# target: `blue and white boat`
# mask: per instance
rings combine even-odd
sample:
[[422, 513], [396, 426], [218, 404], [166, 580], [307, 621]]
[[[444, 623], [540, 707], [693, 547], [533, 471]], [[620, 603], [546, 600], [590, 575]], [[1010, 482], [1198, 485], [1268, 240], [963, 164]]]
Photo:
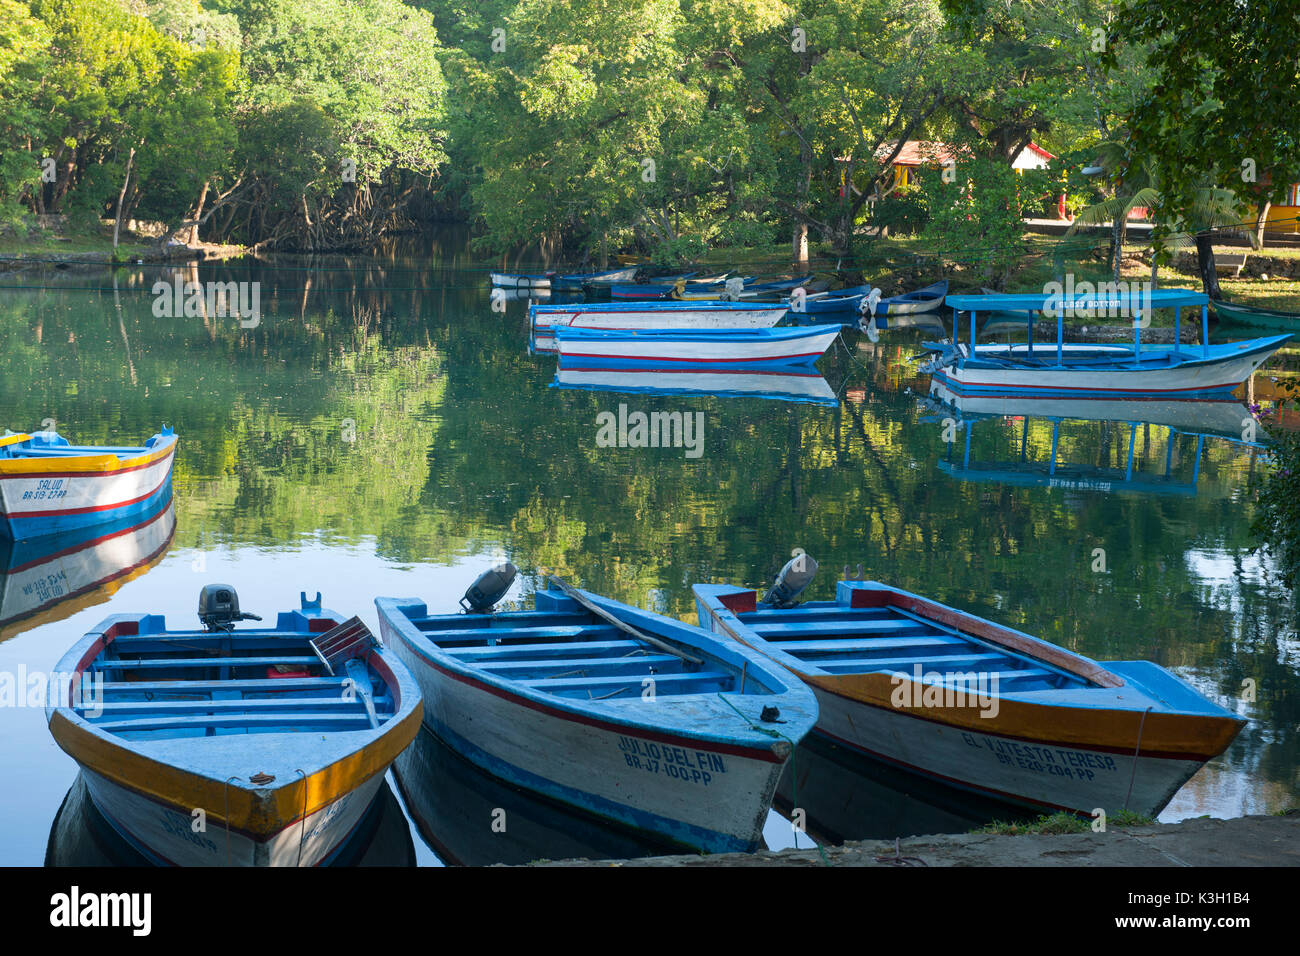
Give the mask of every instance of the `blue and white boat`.
[[908, 315], [936, 311], [942, 306], [949, 286], [948, 280], [942, 280], [928, 286], [892, 297], [879, 299], [874, 311], [875, 316], [891, 316]]
[[833, 601], [795, 602], [817, 567], [803, 554], [791, 561], [761, 603], [753, 589], [720, 584], [694, 586], [701, 625], [755, 649], [811, 686], [820, 705], [816, 735], [858, 754], [1020, 807], [1091, 815], [1097, 807], [1112, 813], [1123, 808], [1154, 817], [1201, 766], [1224, 751], [1247, 722], [1158, 665], [1146, 661], [1097, 662], [1037, 638], [914, 594], [873, 581], [839, 581]]
[[55, 534], [148, 513], [170, 497], [170, 486], [177, 436], [166, 426], [141, 446], [74, 446], [56, 432], [6, 433], [0, 437], [0, 537], [19, 539]]
[[770, 399], [830, 406], [839, 405], [836, 393], [815, 367], [795, 366], [789, 368], [776, 367], [763, 371], [737, 371], [728, 367], [710, 370], [559, 368], [552, 384], [557, 387], [628, 393], [703, 395], [732, 398], [737, 397]]
[[201, 591], [199, 609], [203, 629], [169, 629], [160, 614], [120, 614], [109, 617], [84, 636], [60, 661], [51, 680], [47, 718], [54, 739], [81, 767], [93, 803], [124, 839], [153, 863], [164, 865], [309, 866], [330, 862], [349, 841], [383, 784], [386, 770], [419, 730], [422, 711], [419, 690], [403, 666], [354, 618], [348, 621], [303, 596], [300, 610], [280, 613], [274, 627], [235, 630], [235, 622], [256, 616], [242, 613], [233, 588], [212, 584]]
[[535, 274], [490, 273], [490, 281], [493, 287], [511, 289], [550, 289], [553, 281], [558, 274], [553, 271]]
[[813, 365], [840, 334], [839, 326], [814, 326], [756, 329], [672, 330], [595, 330], [572, 328], [554, 328], [553, 332], [561, 368], [692, 369], [764, 370], [769, 368]]
[[556, 291], [581, 291], [586, 285], [609, 286], [615, 283], [632, 282], [640, 266], [632, 266], [598, 272], [553, 275], [549, 288]]
[[528, 307], [533, 350], [539, 352], [555, 352], [554, 331], [558, 328], [627, 330], [678, 329], [763, 329], [772, 327], [787, 314], [787, 306], [781, 303], [765, 304], [734, 302], [664, 302], [650, 303], [597, 303], [535, 304]]
[[425, 603], [415, 598], [377, 598], [382, 636], [416, 675], [426, 698], [425, 720], [436, 735], [467, 759], [505, 781], [683, 847], [707, 853], [758, 849], [777, 781], [792, 749], [817, 720], [814, 700], [807, 688], [741, 645], [719, 640], [698, 628], [567, 586], [536, 592], [534, 611], [490, 612], [515, 577], [512, 565], [496, 570], [498, 585], [470, 588], [464, 614], [430, 614]]
[[[932, 381], [958, 396], [1114, 399], [1190, 399], [1223, 398], [1230, 394], [1291, 337], [1282, 335], [1214, 345], [1209, 344], [1207, 295], [1187, 290], [1161, 289], [1137, 297], [1123, 292], [1065, 298], [1047, 294], [948, 295], [946, 303], [954, 309], [952, 342], [926, 344], [936, 355], [923, 370], [932, 372]], [[1065, 344], [1063, 319], [1067, 312], [1086, 315], [1123, 315], [1133, 320], [1134, 340], [1132, 345]], [[975, 345], [979, 314], [991, 311], [1027, 313], [1027, 343]], [[1153, 308], [1171, 308], [1175, 310], [1174, 345], [1142, 345], [1141, 332]], [[1202, 346], [1179, 344], [1182, 307], [1199, 307], [1202, 315]], [[1057, 316], [1057, 341], [1052, 344], [1034, 344], [1032, 316], [1045, 310]], [[958, 312], [969, 312], [969, 343], [959, 342]]]

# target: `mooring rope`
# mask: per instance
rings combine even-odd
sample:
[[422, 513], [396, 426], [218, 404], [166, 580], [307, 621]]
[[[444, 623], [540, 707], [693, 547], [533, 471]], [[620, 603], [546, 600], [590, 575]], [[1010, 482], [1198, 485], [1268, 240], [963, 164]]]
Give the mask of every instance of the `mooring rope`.
[[[750, 729], [772, 737], [786, 740], [791, 745], [790, 764], [792, 799], [792, 807], [796, 813], [800, 810], [797, 794], [797, 770], [795, 753], [797, 746], [795, 742], [785, 734], [770, 728], [766, 728], [756, 724], [742, 713], [734, 704], [718, 692], [717, 697], [728, 705], [739, 717], [747, 723]], [[824, 864], [832, 865], [819, 841], [815, 845]], [[800, 830], [799, 826], [794, 826], [795, 835], [795, 848], [798, 849], [797, 842], [797, 835]]]
[[1129, 808], [1129, 803], [1135, 779], [1140, 751], [1140, 746], [1144, 728], [1145, 718], [1152, 708], [1149, 705], [1144, 711], [1141, 718], [1139, 726], [1139, 731], [1135, 748], [1132, 772], [1124, 806], [1126, 812]]

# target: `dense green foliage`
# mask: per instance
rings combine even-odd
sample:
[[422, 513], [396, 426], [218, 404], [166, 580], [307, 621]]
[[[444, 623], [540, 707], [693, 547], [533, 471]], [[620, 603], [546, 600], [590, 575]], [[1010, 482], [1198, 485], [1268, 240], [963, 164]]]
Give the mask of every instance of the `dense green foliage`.
[[[1029, 214], [1061, 190], [1062, 181], [1012, 188], [1004, 169], [1032, 140], [1061, 157], [1074, 207], [1132, 194], [1134, 176], [1160, 183], [1153, 202], [1162, 235], [1204, 229], [1195, 219], [1206, 190], [1223, 189], [1242, 210], [1299, 178], [1300, 72], [1288, 28], [1298, 13], [1247, 1], [1224, 17], [1190, 0], [1030, 0], [1009, 4], [967, 0], [353, 0], [0, 0], [0, 221], [13, 221], [18, 208], [81, 219], [155, 219], [179, 236], [196, 222], [204, 239], [316, 249], [355, 248], [450, 215], [472, 221], [481, 248], [498, 253], [537, 247], [547, 258], [637, 249], [665, 262], [692, 258], [711, 245], [748, 246], [811, 242], [850, 260], [882, 228], [936, 231], [1000, 269], [1015, 243], [999, 234], [957, 228], [1021, 197]], [[958, 179], [974, 190], [962, 215], [896, 190], [893, 160], [907, 139], [967, 144]], [[1085, 183], [1076, 171], [1095, 162], [1103, 143], [1124, 159]]]

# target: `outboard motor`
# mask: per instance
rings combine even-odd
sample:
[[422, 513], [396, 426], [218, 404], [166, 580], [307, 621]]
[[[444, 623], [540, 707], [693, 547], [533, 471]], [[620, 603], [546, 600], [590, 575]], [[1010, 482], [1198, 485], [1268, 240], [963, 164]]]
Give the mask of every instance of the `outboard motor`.
[[233, 630], [234, 623], [241, 620], [262, 620], [259, 616], [240, 612], [238, 596], [234, 588], [223, 584], [211, 584], [203, 587], [199, 594], [198, 616], [205, 629], [212, 632]]
[[817, 562], [809, 555], [801, 553], [791, 559], [780, 571], [773, 585], [760, 603], [778, 608], [790, 608], [796, 605], [795, 599], [811, 582], [818, 568]]
[[722, 298], [733, 301], [738, 301], [741, 297], [744, 291], [744, 279], [741, 277], [730, 277], [725, 282], [725, 291]]
[[518, 571], [511, 562], [507, 561], [480, 575], [469, 587], [460, 601], [462, 608], [469, 613], [491, 613], [495, 604], [499, 602], [512, 585]]

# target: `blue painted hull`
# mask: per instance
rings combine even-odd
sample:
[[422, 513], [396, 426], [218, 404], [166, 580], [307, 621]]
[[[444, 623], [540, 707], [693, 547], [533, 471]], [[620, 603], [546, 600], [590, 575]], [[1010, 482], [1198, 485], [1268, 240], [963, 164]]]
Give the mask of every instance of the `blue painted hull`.
[[8, 517], [0, 516], [0, 537], [24, 542], [28, 539], [44, 539], [57, 536], [69, 535], [74, 536], [79, 532], [97, 531], [105, 525], [128, 523], [156, 511], [170, 500], [172, 493], [171, 475], [169, 474], [163, 484], [150, 496], [140, 501], [118, 508], [102, 511], [30, 518]]

